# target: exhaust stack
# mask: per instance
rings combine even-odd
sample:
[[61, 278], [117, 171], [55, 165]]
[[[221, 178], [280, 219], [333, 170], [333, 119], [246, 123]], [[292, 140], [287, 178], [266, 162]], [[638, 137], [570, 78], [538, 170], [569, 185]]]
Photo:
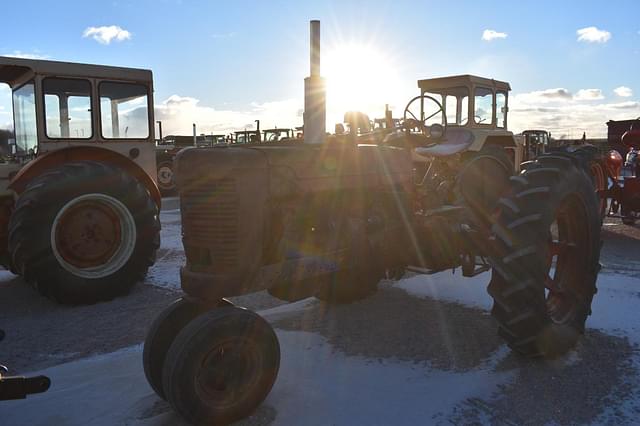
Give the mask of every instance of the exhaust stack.
[[312, 20], [310, 23], [310, 76], [304, 79], [305, 91], [305, 104], [303, 117], [304, 127], [304, 143], [311, 144], [320, 144], [324, 142], [326, 131], [326, 96], [325, 81], [320, 75], [320, 20]]

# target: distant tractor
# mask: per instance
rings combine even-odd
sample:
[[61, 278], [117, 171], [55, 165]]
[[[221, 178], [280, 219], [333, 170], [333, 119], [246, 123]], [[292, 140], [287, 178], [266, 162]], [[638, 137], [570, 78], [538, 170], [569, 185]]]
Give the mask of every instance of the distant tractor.
[[226, 137], [222, 134], [218, 134], [206, 135], [202, 134], [195, 137], [191, 136], [170, 135], [165, 137], [157, 143], [156, 150], [157, 176], [157, 184], [163, 196], [173, 195], [175, 192], [175, 186], [173, 166], [173, 160], [176, 154], [182, 149], [186, 147], [211, 147], [217, 145], [226, 144]]
[[521, 135], [523, 138], [523, 161], [532, 160], [543, 154], [547, 153], [551, 151], [551, 140], [549, 132], [542, 130], [524, 130]]
[[622, 134], [620, 141], [627, 151], [625, 157], [621, 156], [618, 150], [611, 150], [600, 163], [591, 163], [597, 188], [603, 198], [603, 208], [606, 208], [606, 215], [613, 217], [620, 217], [623, 223], [629, 225], [634, 225], [640, 216], [640, 118], [631, 122], [627, 131]]
[[269, 143], [272, 142], [278, 142], [290, 140], [294, 140], [294, 133], [293, 129], [287, 128], [275, 128], [269, 129], [264, 130], [264, 137], [262, 138], [263, 142]]
[[156, 171], [153, 131], [153, 101], [152, 72], [147, 70], [0, 57], [0, 81], [9, 85], [12, 91], [15, 137], [10, 154], [0, 165], [0, 244], [0, 263], [20, 275], [40, 292], [62, 303], [77, 304], [108, 300], [125, 293], [142, 278], [153, 263], [159, 244], [159, 213], [161, 198], [155, 181]]

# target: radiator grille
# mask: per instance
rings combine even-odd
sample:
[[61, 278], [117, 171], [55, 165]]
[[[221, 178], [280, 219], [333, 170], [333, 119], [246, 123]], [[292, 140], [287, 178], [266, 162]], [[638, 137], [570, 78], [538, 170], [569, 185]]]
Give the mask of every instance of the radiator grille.
[[[190, 187], [181, 193], [181, 205], [183, 220], [183, 237], [187, 256], [191, 263], [204, 263], [215, 268], [226, 269], [235, 267], [238, 259], [238, 202], [235, 179], [228, 178], [208, 182], [204, 184]], [[197, 259], [190, 257], [190, 252], [196, 253], [191, 247], [199, 249]], [[206, 255], [202, 257], [202, 249], [206, 250]]]

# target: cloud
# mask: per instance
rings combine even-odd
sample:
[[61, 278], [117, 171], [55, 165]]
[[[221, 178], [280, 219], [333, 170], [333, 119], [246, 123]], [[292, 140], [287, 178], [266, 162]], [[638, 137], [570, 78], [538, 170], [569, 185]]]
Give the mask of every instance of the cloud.
[[611, 33], [605, 30], [601, 30], [594, 26], [590, 26], [592, 27], [587, 27], [577, 30], [576, 33], [578, 37], [578, 41], [590, 43], [605, 43], [612, 37]]
[[551, 88], [553, 89], [548, 89], [526, 93], [516, 95], [520, 102], [529, 104], [532, 103], [542, 103], [557, 102], [568, 101], [574, 98], [571, 92], [564, 88]]
[[482, 40], [487, 41], [492, 41], [496, 39], [504, 39], [508, 37], [508, 34], [503, 32], [498, 32], [494, 30], [490, 29], [486, 29], [485, 31], [484, 29], [482, 36]]
[[235, 32], [229, 32], [227, 33], [218, 33], [212, 34], [212, 36], [211, 37], [215, 39], [226, 39], [231, 38], [236, 36], [238, 34]]
[[584, 100], [589, 101], [596, 100], [600, 100], [604, 99], [604, 95], [600, 89], [581, 89], [575, 94], [574, 99], [579, 101]]
[[11, 53], [5, 53], [0, 56], [15, 57], [15, 58], [32, 59], [37, 59], [41, 60], [51, 58], [47, 55], [44, 55], [36, 52], [34, 53], [29, 53], [23, 52], [19, 50], [16, 50]]
[[622, 97], [629, 97], [633, 96], [633, 92], [631, 88], [625, 86], [621, 86], [614, 89], [614, 92], [617, 96]]
[[83, 38], [91, 37], [96, 41], [102, 44], [109, 45], [112, 41], [116, 41], [120, 42], [126, 40], [131, 39], [132, 35], [129, 31], [125, 30], [118, 26], [113, 25], [109, 26], [93, 27], [88, 27], [83, 33]]
[[254, 102], [243, 109], [231, 109], [219, 110], [212, 107], [202, 105], [197, 98], [174, 94], [155, 106], [155, 112], [156, 120], [162, 121], [164, 135], [175, 134], [191, 135], [192, 131], [192, 123], [196, 123], [198, 133], [213, 134], [226, 134], [236, 130], [253, 129], [255, 125], [254, 120], [259, 119], [261, 123], [261, 128], [279, 127], [284, 128], [302, 125], [302, 119], [299, 114], [302, 104], [301, 100], [292, 99], [262, 103]]
[[574, 97], [567, 89], [549, 89], [534, 92], [515, 94], [510, 98], [509, 128], [516, 133], [526, 129], [539, 128], [548, 130], [557, 138], [580, 138], [585, 131], [588, 138], [605, 138], [607, 133], [606, 121], [611, 120], [621, 120], [640, 116], [640, 102], [633, 101], [615, 102], [605, 102], [601, 101], [604, 97], [599, 89], [584, 89], [577, 92]]

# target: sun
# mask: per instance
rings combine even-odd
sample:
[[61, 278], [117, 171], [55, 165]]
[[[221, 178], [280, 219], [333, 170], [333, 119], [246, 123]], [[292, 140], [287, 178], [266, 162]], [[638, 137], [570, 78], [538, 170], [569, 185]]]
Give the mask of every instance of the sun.
[[354, 43], [346, 43], [329, 49], [322, 59], [322, 73], [326, 80], [328, 115], [337, 119], [341, 123], [343, 114], [348, 111], [360, 111], [377, 116], [383, 116], [384, 103], [390, 103], [397, 80], [397, 76], [392, 64], [392, 59], [370, 45]]

